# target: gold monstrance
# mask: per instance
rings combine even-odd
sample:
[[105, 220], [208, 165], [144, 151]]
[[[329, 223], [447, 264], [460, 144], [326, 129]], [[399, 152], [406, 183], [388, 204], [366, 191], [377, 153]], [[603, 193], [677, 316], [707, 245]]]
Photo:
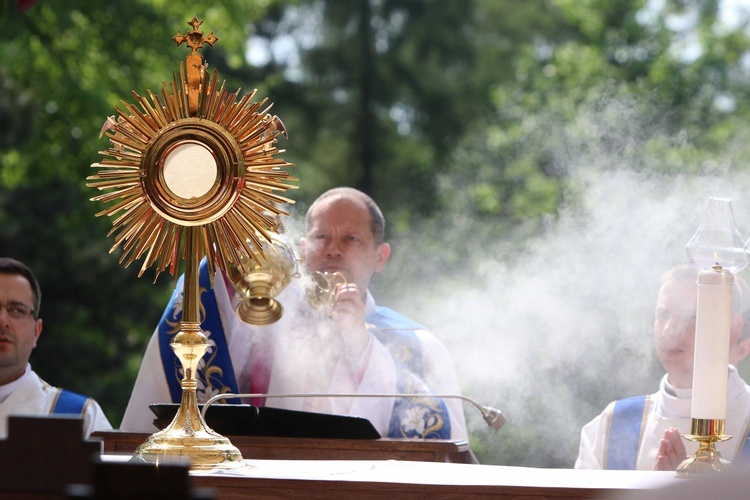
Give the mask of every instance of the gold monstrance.
[[212, 278], [217, 264], [224, 270], [265, 259], [261, 237], [271, 243], [271, 235], [276, 233], [276, 217], [289, 214], [276, 206], [294, 201], [274, 193], [298, 187], [285, 182], [298, 180], [282, 169], [293, 165], [273, 156], [278, 153], [275, 137], [285, 131], [280, 120], [268, 112], [270, 106], [260, 111], [266, 100], [252, 102], [255, 91], [238, 100], [239, 91], [229, 94], [222, 86], [217, 90], [217, 71], [210, 78], [198, 49], [207, 43], [212, 46], [218, 40], [212, 33], [206, 37], [198, 29], [203, 22], [193, 17], [187, 36], [178, 32], [174, 39], [179, 47], [184, 41], [192, 50], [168, 88], [164, 81], [160, 96], [148, 91], [148, 99], [134, 93], [138, 106], [123, 102], [124, 109], [115, 108], [120, 116], [109, 118], [105, 130], [112, 146], [100, 153], [109, 157], [91, 166], [102, 170], [87, 178], [87, 185], [107, 192], [91, 199], [96, 202], [115, 203], [96, 215], [117, 216], [109, 235], [115, 234], [115, 243], [109, 253], [122, 246], [121, 262], [126, 266], [146, 255], [139, 276], [150, 266], [156, 266], [156, 276], [167, 267], [172, 275], [176, 277], [180, 257], [185, 261], [184, 299], [181, 329], [170, 343], [183, 368], [181, 405], [175, 418], [167, 428], [152, 435], [135, 451], [134, 459], [156, 463], [164, 459], [188, 459], [195, 469], [244, 467], [241, 453], [227, 439], [208, 428], [198, 410], [196, 370], [209, 345], [200, 327], [199, 263], [206, 256]]

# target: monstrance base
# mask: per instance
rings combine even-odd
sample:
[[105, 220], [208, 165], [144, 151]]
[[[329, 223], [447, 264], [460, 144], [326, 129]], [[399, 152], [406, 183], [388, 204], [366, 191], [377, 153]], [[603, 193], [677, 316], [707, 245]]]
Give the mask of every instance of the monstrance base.
[[173, 429], [169, 427], [152, 435], [134, 451], [133, 460], [137, 461], [157, 464], [162, 461], [185, 463], [194, 469], [231, 469], [247, 467], [239, 450], [226, 438], [208, 429], [191, 430], [187, 432], [183, 429]]

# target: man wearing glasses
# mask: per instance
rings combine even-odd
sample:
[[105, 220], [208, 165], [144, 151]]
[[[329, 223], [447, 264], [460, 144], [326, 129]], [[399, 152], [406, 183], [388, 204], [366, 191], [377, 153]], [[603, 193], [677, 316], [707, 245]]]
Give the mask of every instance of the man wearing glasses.
[[42, 331], [42, 321], [39, 317], [41, 293], [37, 279], [29, 268], [19, 261], [6, 257], [0, 257], [0, 438], [7, 438], [8, 415], [76, 414], [84, 418], [84, 433], [87, 438], [92, 431], [108, 430], [112, 428], [98, 403], [92, 399], [67, 390], [54, 387], [45, 382], [31, 369], [29, 358]]

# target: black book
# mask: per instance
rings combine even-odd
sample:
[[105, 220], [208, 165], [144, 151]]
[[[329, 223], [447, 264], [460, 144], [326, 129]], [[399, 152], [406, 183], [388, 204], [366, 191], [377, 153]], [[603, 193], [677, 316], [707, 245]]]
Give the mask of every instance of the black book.
[[[382, 437], [368, 419], [361, 417], [327, 414], [269, 407], [260, 407], [244, 404], [212, 404], [206, 412], [205, 420], [208, 427], [223, 435], [313, 438], [362, 439], [378, 439]], [[180, 405], [176, 403], [151, 404], [150, 409], [157, 416], [153, 423], [160, 429], [166, 428], [172, 421]], [[201, 410], [203, 405], [198, 405]]]

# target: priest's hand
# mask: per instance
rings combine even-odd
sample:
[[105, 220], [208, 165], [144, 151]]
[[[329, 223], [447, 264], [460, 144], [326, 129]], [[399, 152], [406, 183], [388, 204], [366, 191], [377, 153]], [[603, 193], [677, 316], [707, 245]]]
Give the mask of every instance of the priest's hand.
[[363, 354], [369, 343], [369, 333], [366, 328], [365, 315], [365, 304], [364, 299], [356, 284], [348, 283], [338, 286], [335, 297], [335, 301], [331, 310], [331, 315], [338, 325], [346, 355], [351, 358], [357, 358]]
[[676, 428], [672, 427], [666, 430], [661, 440], [654, 466], [654, 470], [675, 471], [678, 467], [688, 456], [679, 431]]

